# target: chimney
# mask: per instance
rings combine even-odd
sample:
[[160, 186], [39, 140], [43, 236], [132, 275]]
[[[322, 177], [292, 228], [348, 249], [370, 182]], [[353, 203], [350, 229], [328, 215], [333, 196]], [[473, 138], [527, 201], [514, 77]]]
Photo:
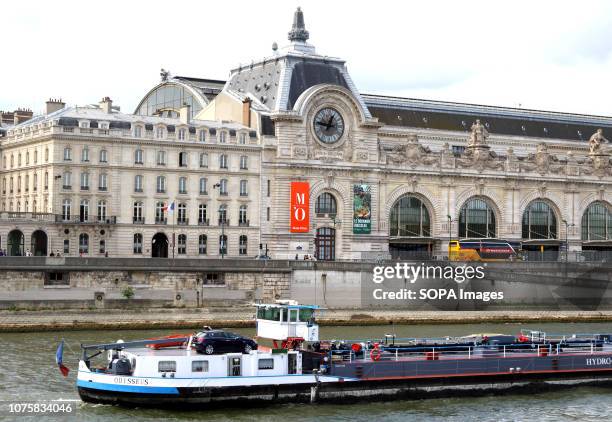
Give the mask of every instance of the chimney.
[[14, 124], [16, 125], [26, 121], [32, 118], [33, 114], [32, 110], [26, 109], [19, 109], [15, 111], [14, 112]]
[[100, 103], [99, 104], [100, 108], [102, 109], [104, 113], [109, 114], [112, 112], [112, 100], [108, 97], [104, 97]]
[[51, 98], [45, 103], [46, 105], [45, 110], [45, 114], [47, 115], [59, 110], [63, 109], [65, 107], [65, 103], [60, 99], [51, 99]]
[[181, 108], [180, 109], [179, 114], [180, 122], [184, 124], [189, 124], [190, 122], [191, 115], [190, 114], [190, 106], [187, 104], [183, 104]]
[[243, 100], [242, 107], [242, 123], [244, 126], [251, 127], [251, 99], [249, 98], [245, 98], [247, 99]]

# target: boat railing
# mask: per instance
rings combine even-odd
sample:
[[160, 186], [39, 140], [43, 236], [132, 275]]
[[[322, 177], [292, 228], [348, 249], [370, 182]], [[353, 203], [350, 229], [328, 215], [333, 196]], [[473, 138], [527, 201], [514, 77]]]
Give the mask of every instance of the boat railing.
[[329, 359], [332, 363], [340, 361], [345, 362], [414, 359], [436, 360], [443, 359], [473, 359], [491, 357], [504, 358], [531, 355], [541, 357], [565, 355], [593, 355], [603, 351], [603, 343], [595, 341], [584, 341], [582, 342], [564, 343], [560, 342], [540, 344], [536, 343], [517, 343], [504, 345], [490, 344], [457, 345], [447, 346], [442, 345], [432, 346], [397, 346], [366, 344], [358, 352], [352, 349], [339, 349], [329, 350]]

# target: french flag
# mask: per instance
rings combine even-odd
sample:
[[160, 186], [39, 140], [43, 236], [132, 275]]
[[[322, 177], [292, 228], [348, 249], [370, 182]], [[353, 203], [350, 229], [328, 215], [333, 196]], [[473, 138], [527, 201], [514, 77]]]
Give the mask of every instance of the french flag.
[[167, 211], [169, 215], [172, 215], [175, 207], [175, 205], [173, 201], [172, 203], [168, 205], [166, 202], [165, 206], [161, 208], [163, 211]]
[[64, 340], [62, 340], [57, 349], [56, 354], [56, 362], [58, 366], [60, 371], [64, 377], [67, 377], [69, 372], [69, 368], [64, 365], [63, 362], [63, 354]]

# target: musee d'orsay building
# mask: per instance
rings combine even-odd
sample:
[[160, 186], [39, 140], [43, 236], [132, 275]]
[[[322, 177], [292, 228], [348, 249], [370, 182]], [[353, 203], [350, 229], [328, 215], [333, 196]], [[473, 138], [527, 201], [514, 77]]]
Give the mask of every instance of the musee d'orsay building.
[[163, 70], [161, 82], [146, 94], [133, 114], [119, 112], [107, 96], [96, 106], [68, 107], [60, 100], [48, 100], [45, 114], [14, 125], [3, 124], [1, 132], [0, 246], [10, 255], [58, 253], [71, 256], [215, 257], [255, 257], [263, 243], [273, 258], [290, 258], [309, 254], [321, 259], [361, 259], [388, 254], [398, 258], [416, 253], [443, 255], [450, 238], [497, 238], [522, 241], [525, 249], [560, 251], [568, 240], [570, 250], [612, 250], [612, 169], [606, 137], [612, 135], [612, 118], [606, 117], [423, 100], [359, 93], [342, 59], [319, 55], [309, 40], [302, 13], [295, 13], [287, 47], [274, 46], [268, 57], [232, 70], [228, 81], [173, 76]]

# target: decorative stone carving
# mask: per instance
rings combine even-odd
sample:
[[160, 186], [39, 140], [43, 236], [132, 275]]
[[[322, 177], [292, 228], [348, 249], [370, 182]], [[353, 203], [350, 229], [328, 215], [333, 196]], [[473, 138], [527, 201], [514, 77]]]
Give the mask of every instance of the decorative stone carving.
[[471, 127], [471, 132], [467, 147], [457, 162], [458, 167], [470, 167], [480, 171], [487, 169], [502, 170], [504, 167], [504, 162], [498, 159], [497, 153], [490, 151], [490, 146], [486, 144], [489, 133], [478, 119]]
[[407, 165], [414, 167], [421, 165], [429, 166], [439, 161], [437, 157], [433, 155], [429, 147], [424, 147], [419, 143], [416, 135], [410, 135], [406, 144], [394, 145], [390, 150], [386, 151], [387, 163], [398, 165]]
[[603, 129], [599, 129], [590, 137], [589, 141], [590, 155], [601, 154], [605, 152], [602, 149], [602, 144], [610, 142], [603, 136]]
[[454, 166], [454, 158], [451, 152], [450, 147], [448, 142], [447, 142], [445, 143], [444, 143], [443, 147], [440, 153], [441, 159], [441, 166], [444, 168], [453, 168]]
[[560, 165], [557, 157], [549, 153], [548, 154], [547, 144], [543, 142], [537, 145], [536, 153], [529, 154], [524, 162], [520, 166], [522, 171], [527, 171], [529, 172], [536, 171], [543, 175], [547, 173], [563, 173], [565, 165]]
[[519, 167], [518, 160], [516, 156], [512, 147], [507, 148], [506, 165], [506, 171], [511, 172], [517, 172], [519, 171]]
[[590, 152], [586, 163], [589, 167], [583, 169], [583, 173], [588, 175], [592, 174], [601, 177], [612, 175], [612, 167], [610, 161], [610, 154], [603, 149], [602, 144], [609, 142], [603, 135], [602, 129], [598, 129], [596, 133], [592, 135], [589, 141]]
[[471, 133], [470, 138], [468, 142], [468, 148], [486, 145], [486, 141], [489, 135], [488, 131], [486, 129], [480, 122], [481, 121], [477, 119], [471, 127]]

